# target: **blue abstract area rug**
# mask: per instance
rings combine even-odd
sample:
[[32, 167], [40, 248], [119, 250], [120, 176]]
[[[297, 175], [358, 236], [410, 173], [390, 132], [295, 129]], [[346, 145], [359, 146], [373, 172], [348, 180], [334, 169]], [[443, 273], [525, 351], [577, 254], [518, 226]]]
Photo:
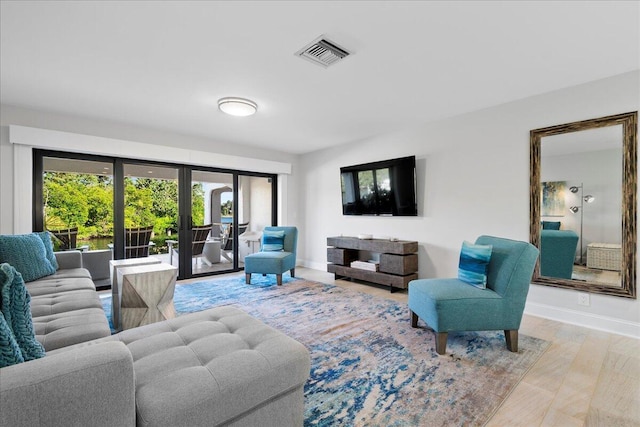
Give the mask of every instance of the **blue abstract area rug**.
[[[546, 341], [522, 335], [519, 340], [519, 352], [515, 354], [506, 350], [503, 332], [482, 332], [450, 333], [445, 357], [436, 355], [433, 333], [424, 327], [411, 329], [407, 305], [328, 284], [283, 277], [283, 286], [276, 286], [274, 277], [253, 275], [252, 285], [246, 285], [243, 275], [176, 286], [174, 300], [176, 311], [180, 314], [203, 310], [214, 306], [234, 305], [301, 342], [310, 350], [312, 365], [310, 378], [305, 386], [305, 426], [472, 426], [485, 424], [528, 370], [550, 345]], [[110, 316], [111, 297], [106, 295], [102, 299], [105, 312]]]

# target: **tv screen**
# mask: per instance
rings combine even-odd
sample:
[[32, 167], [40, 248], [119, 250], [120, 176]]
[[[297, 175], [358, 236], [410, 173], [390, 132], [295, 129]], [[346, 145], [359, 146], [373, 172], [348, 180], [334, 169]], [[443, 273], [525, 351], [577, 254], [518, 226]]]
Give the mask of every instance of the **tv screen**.
[[400, 158], [358, 165], [341, 168], [342, 205], [344, 215], [375, 215], [398, 216], [417, 216], [416, 187], [415, 156]]

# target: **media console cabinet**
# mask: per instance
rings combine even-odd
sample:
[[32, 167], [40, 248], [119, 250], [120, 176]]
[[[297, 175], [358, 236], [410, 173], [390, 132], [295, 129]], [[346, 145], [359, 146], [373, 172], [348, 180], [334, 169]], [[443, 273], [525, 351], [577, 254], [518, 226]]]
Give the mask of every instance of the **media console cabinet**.
[[[386, 239], [360, 239], [356, 237], [341, 237], [327, 237], [327, 271], [334, 274], [336, 279], [341, 278], [350, 278], [383, 285], [389, 286], [392, 293], [396, 289], [406, 289], [410, 281], [418, 278], [418, 241], [393, 241]], [[362, 251], [380, 254], [379, 272], [350, 267], [352, 261], [358, 261]]]

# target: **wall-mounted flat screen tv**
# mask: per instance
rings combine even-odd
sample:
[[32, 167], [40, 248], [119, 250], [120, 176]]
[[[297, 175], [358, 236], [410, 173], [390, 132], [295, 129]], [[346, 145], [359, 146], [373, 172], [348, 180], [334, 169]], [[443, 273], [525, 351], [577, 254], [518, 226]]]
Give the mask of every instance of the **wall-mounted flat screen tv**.
[[346, 167], [341, 168], [342, 205], [344, 215], [412, 216], [417, 216], [416, 187], [416, 167], [415, 156], [400, 158]]

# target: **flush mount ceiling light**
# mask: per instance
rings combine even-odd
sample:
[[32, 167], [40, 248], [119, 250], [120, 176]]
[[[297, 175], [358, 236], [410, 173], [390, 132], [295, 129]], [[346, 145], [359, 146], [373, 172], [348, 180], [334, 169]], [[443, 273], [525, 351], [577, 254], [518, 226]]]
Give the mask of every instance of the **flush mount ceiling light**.
[[218, 105], [220, 110], [227, 114], [235, 116], [249, 116], [253, 114], [257, 111], [257, 104], [250, 100], [242, 98], [234, 97], [225, 97], [218, 100]]

